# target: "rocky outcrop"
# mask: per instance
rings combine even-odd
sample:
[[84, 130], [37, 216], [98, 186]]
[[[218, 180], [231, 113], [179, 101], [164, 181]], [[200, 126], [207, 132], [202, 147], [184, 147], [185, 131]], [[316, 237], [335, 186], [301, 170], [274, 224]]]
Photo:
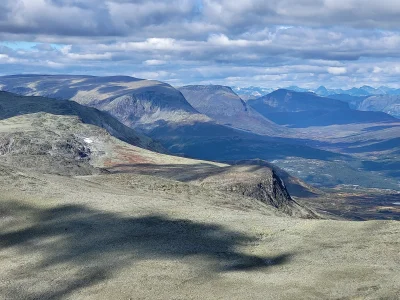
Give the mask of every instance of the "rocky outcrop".
[[[54, 115], [71, 116], [76, 116], [83, 123], [97, 126], [104, 129], [113, 136], [132, 145], [137, 146], [154, 151], [165, 153], [166, 151], [159, 143], [154, 141], [150, 138], [126, 126], [107, 113], [99, 110], [81, 105], [73, 101], [58, 100], [42, 97], [31, 97], [21, 96], [5, 92], [0, 92], [0, 120], [7, 119], [15, 116], [35, 114], [36, 113], [46, 113]], [[40, 118], [35, 121], [39, 122]], [[41, 124], [37, 124], [39, 128]]]
[[298, 178], [293, 176], [284, 170], [275, 165], [264, 160], [258, 159], [248, 159], [250, 160], [230, 161], [225, 162], [232, 165], [253, 165], [265, 167], [272, 169], [277, 176], [283, 181], [285, 187], [289, 193], [291, 195], [295, 197], [313, 197], [324, 193], [322, 191], [306, 183]]
[[256, 199], [261, 202], [274, 207], [280, 211], [288, 215], [305, 218], [318, 218], [318, 215], [311, 210], [299, 204], [292, 198], [287, 190], [285, 185], [281, 178], [277, 175], [275, 171], [269, 168], [261, 166], [256, 166], [244, 165], [242, 166], [231, 166], [226, 168], [221, 172], [207, 177], [201, 180], [202, 186], [208, 186], [232, 193], [236, 193]]
[[[19, 169], [30, 169], [41, 173], [65, 175], [87, 175], [100, 173], [102, 171], [95, 166], [95, 162], [103, 156], [106, 152], [100, 145], [105, 144], [111, 137], [105, 130], [94, 126], [83, 124], [77, 117], [53, 115], [45, 113], [37, 113], [14, 117], [0, 121], [0, 161], [6, 165]], [[92, 142], [96, 136], [96, 143]]]

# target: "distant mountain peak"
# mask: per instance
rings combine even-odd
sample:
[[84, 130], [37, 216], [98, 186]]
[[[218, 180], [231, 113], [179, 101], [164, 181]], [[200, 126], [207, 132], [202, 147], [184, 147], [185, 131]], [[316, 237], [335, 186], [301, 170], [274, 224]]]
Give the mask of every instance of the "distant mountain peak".
[[23, 95], [34, 96], [45, 96], [57, 99], [72, 100], [84, 105], [94, 107], [108, 112], [127, 126], [138, 128], [142, 130], [150, 130], [163, 123], [202, 122], [210, 122], [209, 118], [200, 114], [189, 104], [181, 93], [170, 85], [160, 81], [140, 79], [128, 76], [106, 76], [102, 77], [90, 76], [60, 75], [46, 75], [30, 76], [22, 75], [10, 77], [0, 77], [0, 86], [4, 90]]
[[315, 91], [316, 93], [321, 92], [328, 92], [328, 90], [325, 86], [322, 86], [318, 87]]
[[269, 120], [263, 117], [250, 107], [229, 87], [219, 85], [209, 86], [211, 85], [199, 86], [195, 86], [191, 85], [182, 87], [179, 89], [191, 105], [201, 113], [202, 113], [213, 119], [221, 124], [231, 126], [235, 128], [253, 131], [261, 134], [272, 133], [278, 134], [288, 129], [278, 126]]

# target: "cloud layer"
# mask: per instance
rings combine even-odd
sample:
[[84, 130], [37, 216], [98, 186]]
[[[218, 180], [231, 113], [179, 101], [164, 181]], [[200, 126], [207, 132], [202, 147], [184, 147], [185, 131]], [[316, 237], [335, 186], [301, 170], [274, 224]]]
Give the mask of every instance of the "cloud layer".
[[162, 80], [177, 85], [192, 83], [214, 83], [241, 86], [256, 85], [266, 87], [275, 87], [296, 84], [311, 88], [324, 83], [328, 87], [346, 87], [367, 84], [377, 86], [385, 84], [398, 87], [397, 79], [400, 73], [400, 17], [400, 2], [387, 0], [375, 1], [351, 0], [251, 0], [242, 1], [220, 0], [107, 0], [5, 0], [0, 2], [0, 42], [0, 65], [2, 74], [27, 73], [65, 73], [102, 75], [121, 74]]

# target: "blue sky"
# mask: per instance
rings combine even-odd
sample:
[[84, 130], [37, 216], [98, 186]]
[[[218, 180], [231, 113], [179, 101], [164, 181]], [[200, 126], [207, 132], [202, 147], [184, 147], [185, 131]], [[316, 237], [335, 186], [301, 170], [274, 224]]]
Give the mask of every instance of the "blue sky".
[[174, 85], [193, 84], [222, 84], [234, 86], [257, 86], [274, 88], [295, 85], [311, 88], [321, 85], [334, 88], [345, 88], [364, 85], [400, 87], [399, 79], [400, 71], [400, 1], [386, 0], [375, 1], [353, 0], [248, 0], [239, 1], [219, 0], [6, 0], [0, 2], [0, 74], [35, 73], [61, 74], [125, 75], [166, 81]]

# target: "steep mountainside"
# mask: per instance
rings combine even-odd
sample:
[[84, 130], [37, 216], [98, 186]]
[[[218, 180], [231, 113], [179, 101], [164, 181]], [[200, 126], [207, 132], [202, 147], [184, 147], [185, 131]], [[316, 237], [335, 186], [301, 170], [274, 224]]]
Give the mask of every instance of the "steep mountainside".
[[99, 77], [89, 76], [82, 76], [24, 75], [0, 77], [0, 86], [2, 90], [25, 95], [44, 96], [59, 99], [73, 100], [81, 104], [94, 107], [108, 112], [129, 127], [136, 127], [144, 129], [156, 127], [158, 123], [189, 123], [197, 121], [210, 121], [207, 117], [198, 113], [186, 100], [181, 93], [168, 84], [157, 81], [139, 79], [126, 76]]
[[84, 106], [72, 101], [60, 100], [56, 100], [43, 97], [28, 97], [20, 96], [6, 92], [0, 92], [0, 120], [16, 116], [37, 113], [47, 113], [57, 115], [77, 116], [83, 123], [97, 126], [106, 130], [112, 135], [128, 143], [154, 151], [163, 152], [167, 151], [162, 146], [149, 138], [124, 125], [107, 113], [100, 111], [96, 109]]
[[327, 110], [331, 111], [336, 110], [341, 110], [349, 108], [347, 104], [335, 99], [324, 98], [312, 93], [307, 93], [297, 92], [281, 89], [254, 100], [249, 100], [248, 104], [262, 114], [274, 112], [296, 112], [322, 110]]
[[381, 95], [379, 96], [375, 96], [369, 97], [364, 100], [359, 104], [358, 109], [364, 111], [379, 111], [384, 112], [400, 119], [400, 96], [396, 95]]
[[208, 85], [204, 86], [198, 85], [192, 85], [179, 88], [182, 93], [190, 104], [201, 113], [206, 115], [222, 124], [250, 131], [261, 134], [274, 134], [279, 135], [289, 131], [285, 128], [277, 125], [265, 118], [253, 109], [236, 94], [232, 90], [230, 87], [214, 85]]
[[325, 96], [328, 98], [340, 100], [344, 102], [345, 102], [349, 103], [349, 107], [352, 109], [358, 109], [358, 108], [360, 104], [364, 99], [368, 98], [368, 96], [354, 96], [346, 94], [334, 94], [330, 95]]
[[250, 165], [262, 167], [267, 167], [274, 171], [282, 180], [292, 196], [301, 197], [313, 197], [320, 194], [323, 194], [323, 192], [314, 187], [309, 185], [295, 177], [290, 174], [284, 170], [280, 168], [275, 165], [264, 160], [256, 159], [252, 160], [246, 160], [230, 162], [231, 164], [238, 165]]
[[363, 112], [351, 109], [348, 103], [340, 100], [321, 97], [311, 93], [304, 93], [285, 90], [279, 90], [255, 100], [248, 101], [248, 104], [263, 115], [278, 124], [284, 125], [288, 125], [292, 127], [300, 127], [323, 126], [359, 123], [395, 122], [396, 120], [389, 115], [383, 113], [369, 112]]

